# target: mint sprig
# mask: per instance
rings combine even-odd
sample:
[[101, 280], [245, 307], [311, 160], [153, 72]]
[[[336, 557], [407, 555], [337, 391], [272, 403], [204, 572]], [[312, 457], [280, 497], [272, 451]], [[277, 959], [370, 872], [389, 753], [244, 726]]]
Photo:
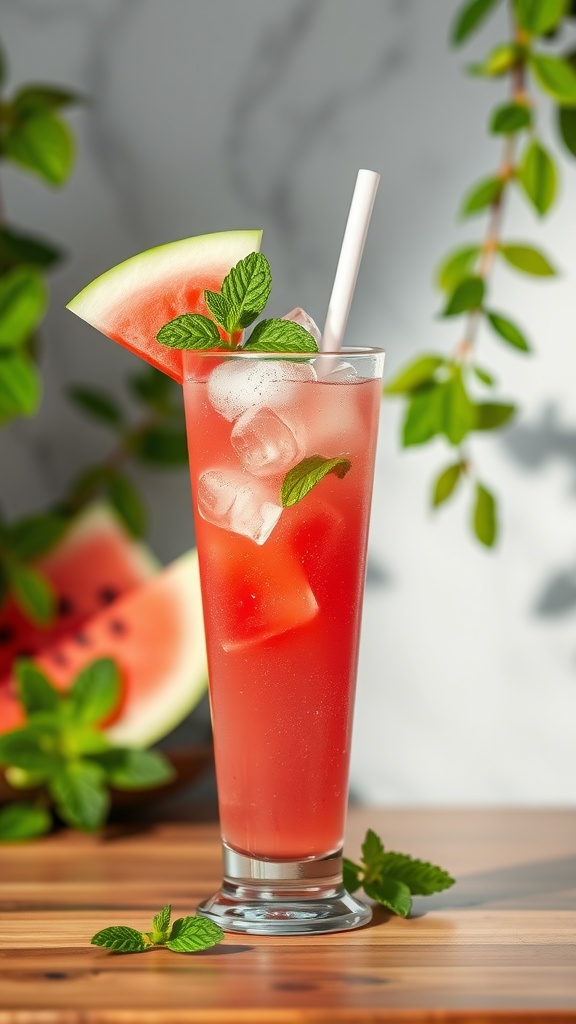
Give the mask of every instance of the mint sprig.
[[26, 714], [26, 725], [0, 736], [0, 762], [11, 785], [22, 790], [40, 788], [42, 792], [39, 802], [18, 802], [0, 812], [0, 840], [33, 838], [50, 830], [52, 818], [47, 806], [51, 804], [62, 821], [78, 830], [93, 831], [104, 825], [110, 806], [109, 786], [123, 790], [144, 789], [164, 784], [174, 776], [172, 766], [158, 751], [114, 747], [101, 730], [103, 724], [117, 706], [120, 695], [120, 674], [115, 662], [107, 657], [94, 661], [82, 670], [66, 693], [59, 691], [35, 663], [22, 660], [16, 663], [16, 679], [18, 695]]
[[455, 880], [443, 869], [430, 863], [416, 859], [408, 855], [385, 850], [382, 840], [374, 831], [368, 830], [361, 848], [362, 858], [359, 865], [345, 858], [343, 871], [345, 888], [352, 893], [362, 886], [366, 895], [399, 916], [408, 917], [412, 906], [412, 895], [430, 895], [444, 890], [455, 884]]
[[142, 952], [151, 948], [164, 946], [173, 951], [182, 953], [197, 952], [211, 947], [219, 943], [224, 937], [224, 931], [213, 922], [200, 916], [190, 916], [177, 919], [170, 927], [171, 905], [166, 905], [153, 919], [153, 926], [150, 932], [144, 933], [124, 925], [107, 927], [94, 935], [90, 943], [115, 952], [126, 953]]
[[[235, 337], [253, 323], [264, 309], [270, 295], [272, 280], [269, 262], [263, 254], [254, 251], [236, 264], [224, 278], [220, 292], [205, 290], [204, 297], [207, 308], [212, 318], [196, 313], [181, 314], [163, 326], [156, 336], [156, 340], [169, 347], [185, 350], [221, 350], [236, 349]], [[283, 319], [271, 318], [258, 323], [249, 338], [243, 342], [242, 348], [250, 351], [273, 352], [318, 352], [318, 346], [309, 332], [299, 325]], [[222, 340], [218, 327], [228, 336], [228, 340]]]
[[284, 508], [292, 506], [303, 499], [327, 474], [332, 473], [341, 479], [348, 473], [352, 465], [351, 461], [344, 457], [328, 458], [318, 455], [305, 458], [287, 472], [281, 487], [281, 503]]

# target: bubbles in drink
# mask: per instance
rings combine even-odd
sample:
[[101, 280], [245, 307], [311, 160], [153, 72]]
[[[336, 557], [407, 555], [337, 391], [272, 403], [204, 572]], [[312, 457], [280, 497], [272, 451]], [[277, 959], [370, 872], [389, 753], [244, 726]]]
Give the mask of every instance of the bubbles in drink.
[[321, 339], [321, 332], [317, 325], [311, 316], [304, 311], [301, 307], [297, 307], [281, 318], [295, 323], [301, 326], [310, 333], [319, 346]]
[[254, 359], [248, 358], [236, 361], [224, 361], [211, 374], [208, 381], [208, 394], [210, 402], [217, 412], [230, 421], [235, 420], [249, 409], [257, 405], [265, 405], [270, 408], [280, 409], [290, 405], [296, 399], [293, 384], [316, 381], [316, 374], [311, 362], [298, 360]]
[[284, 418], [267, 406], [257, 406], [247, 410], [237, 419], [231, 434], [232, 445], [239, 456], [245, 469], [255, 476], [267, 476], [284, 472], [303, 456], [303, 449], [297, 435], [296, 429], [288, 424]]
[[266, 486], [255, 480], [248, 483], [245, 476], [241, 473], [225, 470], [211, 469], [202, 473], [198, 480], [197, 493], [198, 509], [201, 516], [207, 521], [226, 530], [248, 537], [259, 545], [264, 544], [279, 520], [282, 510], [281, 506], [270, 500], [272, 495]]

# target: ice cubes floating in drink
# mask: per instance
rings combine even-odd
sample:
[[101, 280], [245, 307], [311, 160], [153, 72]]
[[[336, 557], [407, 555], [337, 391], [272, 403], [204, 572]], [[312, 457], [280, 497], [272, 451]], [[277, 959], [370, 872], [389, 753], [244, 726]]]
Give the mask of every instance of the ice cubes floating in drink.
[[210, 470], [203, 473], [199, 479], [197, 497], [199, 510], [203, 518], [215, 525], [248, 537], [258, 544], [264, 544], [278, 520], [282, 511], [281, 506], [268, 500], [265, 489], [256, 482], [246, 483], [241, 473], [224, 470]]
[[[248, 537], [260, 545], [266, 541], [280, 518], [282, 507], [279, 502], [281, 483], [286, 472], [308, 454], [340, 454], [335, 452], [306, 451], [306, 430], [304, 424], [292, 422], [293, 411], [297, 406], [298, 389], [301, 384], [318, 381], [318, 375], [313, 357], [306, 361], [255, 358], [239, 361], [224, 361], [212, 371], [208, 379], [208, 396], [211, 404], [218, 413], [233, 424], [230, 437], [231, 447], [238, 458], [239, 469], [215, 467], [202, 473], [198, 483], [198, 509], [203, 518], [212, 524]], [[335, 356], [321, 376], [328, 383], [352, 383], [357, 374], [351, 365]], [[301, 308], [296, 308], [283, 318], [300, 324], [319, 342], [320, 333], [312, 318]]]

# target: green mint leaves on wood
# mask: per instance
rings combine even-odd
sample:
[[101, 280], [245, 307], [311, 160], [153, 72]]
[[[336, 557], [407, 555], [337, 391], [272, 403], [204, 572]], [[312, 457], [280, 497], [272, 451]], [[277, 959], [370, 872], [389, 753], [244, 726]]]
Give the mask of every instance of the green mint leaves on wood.
[[444, 890], [455, 884], [455, 880], [444, 870], [432, 864], [413, 858], [409, 855], [386, 851], [380, 838], [373, 830], [368, 830], [361, 848], [361, 863], [356, 863], [344, 858], [344, 886], [351, 894], [361, 888], [367, 896], [395, 914], [404, 917], [408, 916], [412, 907], [412, 897], [418, 895], [427, 896]]
[[52, 806], [61, 821], [74, 828], [92, 832], [104, 824], [110, 808], [110, 787], [121, 790], [147, 789], [163, 785], [174, 777], [170, 763], [157, 751], [113, 747], [102, 731], [102, 726], [118, 705], [121, 689], [119, 669], [111, 659], [103, 658], [93, 662], [80, 672], [69, 690], [63, 694], [33, 662], [23, 661], [16, 662], [16, 676], [19, 698], [26, 713], [26, 725], [0, 736], [0, 762], [11, 785], [18, 789], [40, 791], [35, 800], [13, 804], [0, 813], [0, 840], [33, 838], [50, 830], [53, 820], [47, 806]]
[[466, 487], [469, 497], [469, 521], [476, 539], [486, 547], [492, 547], [498, 539], [498, 500], [484, 480], [470, 446], [476, 433], [505, 428], [516, 414], [515, 402], [482, 400], [480, 388], [496, 388], [495, 376], [478, 362], [478, 347], [504, 343], [521, 356], [531, 352], [532, 345], [523, 326], [501, 309], [499, 299], [493, 309], [491, 274], [497, 264], [533, 279], [553, 278], [558, 272], [553, 260], [536, 245], [505, 237], [505, 208], [512, 192], [520, 196], [539, 220], [553, 209], [559, 194], [559, 170], [553, 149], [541, 139], [537, 92], [555, 101], [559, 138], [570, 156], [576, 157], [576, 51], [550, 53], [550, 47], [563, 49], [562, 27], [576, 20], [576, 6], [561, 0], [468, 0], [457, 10], [451, 30], [451, 45], [462, 46], [498, 11], [509, 14], [510, 37], [491, 49], [487, 55], [467, 69], [473, 74], [506, 83], [508, 92], [487, 115], [487, 131], [502, 148], [496, 169], [480, 174], [459, 205], [462, 220], [486, 218], [484, 239], [467, 241], [448, 253], [436, 271], [436, 284], [443, 296], [440, 316], [458, 331], [450, 354], [423, 353], [399, 371], [385, 389], [387, 394], [401, 398], [405, 404], [401, 441], [403, 447], [426, 444], [439, 438], [456, 450], [433, 482], [430, 502], [436, 509]]
[[141, 932], [129, 926], [111, 926], [101, 930], [92, 937], [91, 944], [119, 953], [136, 953], [159, 947], [165, 947], [174, 952], [183, 953], [194, 953], [214, 946], [224, 939], [224, 932], [214, 922], [200, 916], [190, 916], [178, 919], [171, 924], [171, 905], [166, 905], [153, 919], [151, 932]]
[[[269, 262], [262, 253], [253, 252], [236, 264], [225, 277], [219, 293], [205, 290], [204, 297], [211, 318], [200, 314], [185, 313], [175, 318], [161, 328], [156, 337], [159, 342], [169, 347], [190, 350], [238, 350], [235, 340], [239, 334], [252, 324], [265, 308], [271, 291], [272, 280]], [[318, 352], [318, 347], [311, 335], [300, 325], [281, 319], [273, 318], [261, 321], [240, 347], [244, 350], [258, 352]], [[219, 328], [228, 337], [227, 341], [222, 339]]]

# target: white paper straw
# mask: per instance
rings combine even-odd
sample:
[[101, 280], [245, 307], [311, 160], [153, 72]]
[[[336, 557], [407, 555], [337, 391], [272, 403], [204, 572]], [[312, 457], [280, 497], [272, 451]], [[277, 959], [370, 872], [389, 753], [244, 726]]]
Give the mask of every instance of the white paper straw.
[[320, 351], [337, 351], [341, 349], [363, 252], [376, 193], [381, 176], [372, 170], [360, 169], [358, 173], [329, 304], [325, 326], [320, 346]]

